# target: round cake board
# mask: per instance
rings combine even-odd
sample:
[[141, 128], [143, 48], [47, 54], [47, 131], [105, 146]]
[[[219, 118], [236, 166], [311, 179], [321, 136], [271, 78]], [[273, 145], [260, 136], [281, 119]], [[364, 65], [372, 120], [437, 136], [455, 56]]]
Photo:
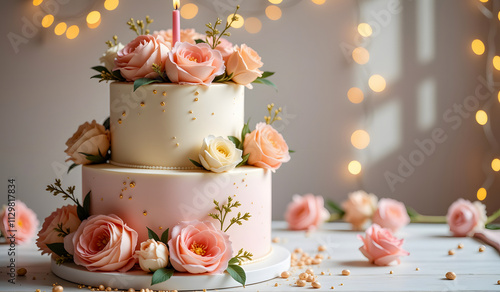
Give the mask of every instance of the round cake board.
[[[143, 271], [135, 270], [124, 273], [110, 272], [90, 272], [86, 268], [70, 263], [66, 263], [59, 265], [52, 259], [51, 266], [52, 272], [57, 276], [65, 280], [79, 284], [83, 284], [96, 287], [100, 285], [107, 287], [116, 288], [124, 290], [131, 288], [138, 290], [147, 288], [157, 290], [190, 290], [217, 289], [239, 287], [242, 285], [237, 282], [227, 273], [211, 275], [180, 273], [176, 273], [168, 280], [162, 283], [151, 285], [152, 274], [147, 274]], [[269, 280], [278, 277], [282, 271], [287, 271], [290, 267], [290, 252], [283, 247], [277, 245], [273, 245], [273, 250], [267, 257], [262, 260], [252, 263], [246, 264], [242, 266], [246, 273], [246, 285], [249, 285]]]

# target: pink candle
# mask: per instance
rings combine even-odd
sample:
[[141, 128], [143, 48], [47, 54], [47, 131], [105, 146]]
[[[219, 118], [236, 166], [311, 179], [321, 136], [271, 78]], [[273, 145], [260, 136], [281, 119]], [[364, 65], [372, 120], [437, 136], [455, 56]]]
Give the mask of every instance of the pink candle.
[[176, 42], [180, 41], [180, 13], [179, 9], [180, 5], [180, 0], [173, 0], [173, 3], [174, 9], [172, 13], [172, 22], [173, 20], [172, 29], [172, 47], [175, 46]]

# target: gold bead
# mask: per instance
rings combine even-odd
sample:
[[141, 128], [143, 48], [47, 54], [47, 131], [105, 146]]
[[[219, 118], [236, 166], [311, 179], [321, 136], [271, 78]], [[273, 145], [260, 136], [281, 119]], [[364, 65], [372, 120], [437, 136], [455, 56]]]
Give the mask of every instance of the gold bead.
[[165, 106], [165, 102], [162, 101], [160, 104], [161, 106]]
[[459, 244], [458, 245], [458, 249], [463, 249], [464, 247], [465, 246], [461, 243]]
[[162, 93], [163, 96], [166, 96], [167, 94], [164, 90]]
[[421, 270], [417, 267], [416, 270], [417, 271]]
[[120, 199], [123, 199], [123, 195], [121, 193], [119, 196]]
[[194, 112], [191, 110], [189, 110], [189, 114], [192, 114]]
[[304, 272], [304, 273], [299, 274], [299, 279], [301, 280], [305, 280], [307, 279], [309, 275], [308, 274]]
[[176, 147], [179, 147], [181, 145], [178, 143], [176, 143]]
[[133, 188], [137, 185], [136, 184], [135, 182], [131, 182], [130, 185], [131, 188]]
[[289, 271], [283, 271], [280, 276], [285, 279], [290, 277], [290, 275], [291, 275]]
[[132, 196], [131, 196], [127, 199], [132, 200]]
[[63, 292], [64, 288], [63, 287], [59, 285], [55, 285], [54, 287], [53, 285], [52, 292]]
[[147, 215], [147, 211], [143, 211], [143, 215], [146, 216]]
[[327, 247], [324, 245], [320, 245], [319, 244], [318, 249], [319, 252], [326, 251]]
[[122, 124], [122, 120], [120, 119], [118, 119], [118, 123], [121, 124]]
[[278, 237], [274, 237], [272, 240], [273, 243], [279, 243], [280, 242], [280, 238]]
[[17, 269], [17, 275], [20, 276], [25, 276], [27, 272], [27, 269], [25, 268], [21, 268]]
[[479, 252], [484, 252], [486, 249], [487, 248], [483, 245], [482, 244], [479, 248]]
[[153, 90], [153, 94], [157, 94], [157, 90]]
[[196, 96], [200, 95], [199, 94], [199, 92], [197, 91], [193, 94]]
[[350, 270], [346, 269], [342, 270], [342, 275], [347, 276], [351, 275], [350, 274]]
[[192, 120], [196, 120], [196, 117], [193, 117]]
[[163, 110], [161, 111], [164, 113], [167, 111]]
[[122, 114], [122, 116], [126, 116], [126, 112], [124, 111]]
[[448, 255], [454, 255], [455, 253], [456, 252], [452, 249], [451, 248], [448, 252]]
[[309, 275], [306, 281], [308, 282], [312, 282], [315, 281], [315, 276], [313, 275]]
[[306, 282], [305, 281], [300, 279], [301, 280], [297, 280], [296, 283], [296, 285], [299, 287], [304, 287], [306, 286]]
[[304, 272], [310, 275], [314, 275], [314, 273], [313, 269], [309, 269], [311, 268], [308, 269]]
[[311, 284], [313, 288], [317, 289], [321, 288], [321, 284], [319, 282], [315, 281], [313, 282], [311, 283], [313, 284]]
[[213, 113], [212, 111], [212, 115], [215, 115], [214, 111]]
[[200, 99], [196, 98], [194, 100], [195, 102], [199, 100]]
[[159, 230], [162, 230], [164, 228], [161, 226], [159, 226]]
[[391, 274], [393, 274], [395, 272], [391, 270], [390, 273]]
[[447, 272], [445, 276], [446, 276], [446, 279], [451, 280], [455, 280], [456, 278], [456, 274], [453, 272]]
[[142, 107], [146, 106], [145, 105], [145, 102], [141, 102], [140, 105]]

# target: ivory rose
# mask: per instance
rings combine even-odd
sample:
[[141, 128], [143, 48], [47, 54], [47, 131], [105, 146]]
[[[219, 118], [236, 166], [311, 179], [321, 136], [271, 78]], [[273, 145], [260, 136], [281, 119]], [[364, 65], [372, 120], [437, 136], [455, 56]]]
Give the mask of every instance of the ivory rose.
[[245, 136], [244, 145], [244, 155], [249, 154], [248, 164], [263, 168], [270, 169], [274, 172], [281, 166], [281, 164], [290, 160], [289, 149], [282, 135], [277, 132], [271, 125], [262, 122], [257, 124], [255, 130]]
[[222, 273], [227, 269], [228, 263], [232, 256], [233, 251], [229, 237], [227, 234], [219, 230], [210, 222], [191, 221], [189, 222], [183, 221], [171, 229], [171, 238], [168, 242], [171, 263], [175, 270], [182, 272], [187, 272], [195, 274], [204, 273]]
[[408, 256], [409, 252], [405, 251], [402, 247], [403, 243], [403, 239], [399, 239], [393, 236], [392, 232], [389, 229], [383, 228], [376, 224], [372, 224], [365, 232], [365, 237], [358, 235], [358, 238], [363, 241], [364, 245], [359, 248], [359, 249], [368, 260], [375, 265], [384, 266], [394, 263], [400, 264], [400, 256]]
[[169, 252], [167, 246], [162, 242], [158, 242], [153, 239], [149, 239], [140, 244], [140, 250], [135, 251], [135, 256], [138, 258], [139, 264], [142, 270], [148, 272], [153, 272], [159, 269], [167, 266], [169, 262]]
[[324, 199], [320, 196], [315, 196], [312, 194], [307, 194], [303, 196], [294, 195], [291, 203], [289, 203], [285, 214], [285, 218], [288, 223], [289, 229], [294, 230], [307, 230], [314, 229], [324, 222], [329, 219], [330, 213], [324, 208]]
[[30, 241], [35, 237], [39, 223], [35, 213], [22, 202], [18, 200], [13, 201], [9, 201], [8, 205], [4, 205], [0, 214], [0, 230], [10, 243], [9, 236], [13, 235], [15, 239], [15, 244], [22, 244]]
[[[181, 29], [180, 32], [180, 42], [186, 42], [191, 44], [195, 44], [196, 39], [205, 39], [205, 36], [196, 32], [194, 29]], [[166, 30], [154, 31], [152, 35], [156, 37], [159, 36], [163, 37], [166, 42], [172, 43], [172, 29], [170, 29]]]
[[261, 77], [263, 72], [258, 69], [264, 65], [261, 61], [261, 57], [252, 49], [244, 44], [243, 43], [240, 47], [236, 46], [233, 53], [228, 57], [226, 66], [227, 66], [226, 70], [228, 75], [233, 74], [232, 79], [233, 82], [244, 85], [250, 88], [252, 88], [251, 84], [256, 78]]
[[208, 44], [202, 43], [194, 45], [187, 43], [177, 42], [171, 52], [170, 51], [166, 60], [166, 73], [171, 82], [182, 84], [199, 84], [210, 85], [216, 76], [223, 74], [225, 69], [224, 63], [220, 52], [211, 48]]
[[[90, 271], [97, 271], [110, 272], [112, 271], [125, 272], [131, 269], [135, 263], [134, 252], [136, 248], [138, 235], [136, 231], [127, 226], [117, 215], [93, 215], [83, 221], [77, 230], [72, 236], [73, 249], [73, 256], [75, 264], [83, 266]], [[67, 249], [68, 253], [72, 251]]]
[[114, 69], [115, 65], [115, 59], [117, 56], [118, 51], [122, 50], [124, 48], [123, 44], [119, 43], [117, 44], [107, 49], [107, 50], [99, 60], [100, 62], [104, 64], [104, 68], [105, 66], [110, 72]]
[[215, 172], [223, 172], [231, 170], [235, 168], [242, 160], [242, 151], [236, 148], [235, 144], [229, 140], [225, 139], [222, 137], [216, 137], [211, 135], [205, 138], [204, 138], [202, 146], [200, 150], [199, 157], [201, 163], [205, 169]]
[[118, 52], [115, 61], [115, 68], [112, 70], [120, 70], [121, 75], [128, 81], [134, 81], [141, 78], [157, 78], [158, 74], [153, 70], [152, 65], [154, 64], [163, 66], [165, 64], [169, 50], [163, 39], [156, 38], [151, 35], [141, 35], [137, 37]]
[[82, 153], [99, 156], [99, 152], [105, 157], [111, 144], [110, 143], [109, 132], [103, 125], [97, 124], [94, 119], [91, 123], [85, 122], [84, 124], [80, 125], [77, 131], [71, 138], [67, 140], [66, 145], [68, 148], [64, 151], [69, 157], [66, 161], [72, 160], [76, 164], [89, 164], [93, 162], [89, 160]]
[[406, 226], [410, 221], [409, 216], [403, 203], [389, 198], [384, 198], [379, 201], [377, 210], [375, 212], [372, 219], [372, 222], [377, 224], [384, 228], [388, 228], [393, 232], [395, 232], [402, 227]]
[[377, 208], [377, 197], [373, 194], [369, 194], [364, 191], [360, 190], [349, 194], [347, 200], [342, 203], [342, 207], [345, 212], [343, 219], [351, 224], [354, 230], [362, 230], [364, 224], [369, 220], [370, 220], [374, 213]]
[[71, 233], [75, 232], [78, 228], [81, 222], [77, 214], [77, 205], [67, 205], [57, 209], [53, 212], [45, 219], [41, 229], [38, 233], [38, 237], [36, 243], [40, 251], [42, 251], [42, 254], [52, 254], [52, 251], [48, 248], [47, 244], [58, 243], [64, 243], [64, 236], [59, 236], [61, 232], [54, 229], [61, 229], [65, 233]]
[[459, 199], [449, 207], [447, 214], [447, 222], [449, 226], [450, 230], [454, 236], [472, 236], [475, 232], [483, 230], [485, 227], [485, 223], [487, 220], [485, 205], [476, 200], [473, 204], [469, 200]]

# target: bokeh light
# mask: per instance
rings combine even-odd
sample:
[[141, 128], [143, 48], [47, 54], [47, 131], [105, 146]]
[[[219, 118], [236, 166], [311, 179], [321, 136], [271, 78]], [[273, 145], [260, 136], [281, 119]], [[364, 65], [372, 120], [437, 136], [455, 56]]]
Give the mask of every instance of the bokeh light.
[[274, 5], [270, 5], [266, 7], [265, 12], [266, 15], [269, 19], [273, 20], [277, 20], [281, 18], [282, 14], [282, 13], [281, 9], [277, 6]]
[[[237, 14], [235, 15], [238, 19], [234, 21], [231, 25], [231, 27], [236, 28], [241, 28], [244, 24], [244, 19], [241, 15]], [[234, 14], [232, 14], [228, 16], [227, 21], [229, 23], [233, 17]]]
[[364, 99], [364, 95], [361, 89], [360, 89], [356, 87], [353, 87], [348, 90], [347, 94], [349, 101], [355, 104], [357, 104], [361, 103]]
[[34, 6], [38, 6], [44, 1], [42, 0], [33, 0], [33, 4]]
[[495, 56], [493, 59], [493, 65], [495, 69], [500, 71], [500, 56]]
[[360, 23], [358, 26], [358, 31], [360, 35], [364, 37], [368, 37], [372, 35], [372, 28], [369, 24], [365, 23]]
[[361, 163], [355, 160], [352, 160], [348, 165], [348, 170], [351, 174], [356, 175], [360, 173], [362, 168]]
[[49, 27], [53, 24], [54, 20], [54, 16], [50, 14], [48, 14], [44, 16], [41, 22], [41, 23], [44, 28], [48, 28]]
[[500, 159], [496, 158], [492, 160], [491, 165], [492, 169], [496, 172], [500, 171]]
[[366, 148], [369, 145], [370, 141], [370, 137], [368, 133], [364, 130], [355, 130], [351, 136], [351, 142], [354, 147], [358, 149], [362, 149]]
[[312, 0], [312, 2], [318, 5], [321, 5], [325, 3], [327, 1], [325, 0]]
[[180, 11], [181, 17], [185, 19], [192, 19], [197, 15], [198, 11], [198, 7], [196, 4], [192, 3], [188, 3], [183, 5], [182, 4]]
[[478, 110], [476, 113], [476, 119], [477, 123], [481, 125], [485, 125], [488, 121], [488, 117], [487, 113], [483, 110]]
[[250, 17], [246, 19], [245, 24], [245, 28], [247, 32], [254, 34], [260, 32], [262, 28], [262, 23], [258, 18], [254, 17]]
[[480, 40], [478, 39], [476, 39], [472, 41], [471, 45], [473, 52], [477, 55], [482, 55], [484, 53], [485, 49], [485, 47], [484, 43]]
[[104, 2], [104, 6], [106, 10], [111, 11], [115, 9], [116, 9], [119, 4], [119, 0], [107, 0]]
[[69, 27], [68, 26], [66, 33], [66, 37], [69, 39], [74, 39], [78, 36], [79, 32], [79, 27], [77, 25], [73, 25]]
[[485, 188], [480, 188], [479, 190], [478, 188], [477, 195], [477, 199], [481, 201], [485, 199], [487, 195], [487, 192]]
[[377, 74], [373, 75], [369, 78], [369, 87], [375, 92], [382, 92], [386, 87], [386, 82], [384, 78], [380, 75]]
[[271, 3], [274, 4], [278, 4], [282, 3], [283, 0], [267, 0]]
[[354, 49], [352, 53], [352, 57], [355, 62], [362, 65], [367, 63], [369, 60], [369, 51], [362, 47], [358, 47]]
[[65, 33], [67, 26], [68, 25], [64, 22], [61, 22], [59, 23], [55, 26], [54, 31], [56, 35], [61, 35]]

